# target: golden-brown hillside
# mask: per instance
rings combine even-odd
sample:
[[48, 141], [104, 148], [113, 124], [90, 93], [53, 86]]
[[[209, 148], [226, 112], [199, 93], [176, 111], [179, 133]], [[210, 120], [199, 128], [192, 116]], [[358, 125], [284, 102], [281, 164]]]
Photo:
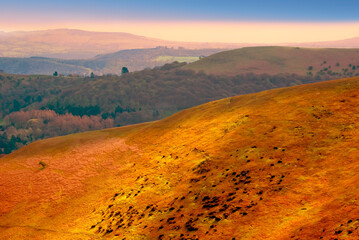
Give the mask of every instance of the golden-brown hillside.
[[35, 142], [1, 159], [0, 168], [0, 239], [277, 239], [359, 239], [359, 209], [357, 201], [359, 197], [359, 126], [359, 77], [273, 90], [211, 102], [179, 113], [160, 121], [127, 127], [84, 133]]

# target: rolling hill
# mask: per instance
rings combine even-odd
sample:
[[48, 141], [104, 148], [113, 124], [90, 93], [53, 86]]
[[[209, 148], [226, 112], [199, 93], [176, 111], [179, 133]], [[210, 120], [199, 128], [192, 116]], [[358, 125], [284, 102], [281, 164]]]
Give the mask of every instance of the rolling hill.
[[157, 48], [143, 49], [122, 50], [114, 53], [100, 55], [86, 60], [69, 60], [54, 58], [35, 57], [25, 58], [0, 58], [0, 69], [7, 73], [16, 74], [40, 74], [51, 75], [56, 71], [62, 74], [73, 74], [83, 76], [83, 75], [88, 76], [93, 72], [98, 75], [107, 74], [116, 74], [120, 75], [122, 67], [126, 66], [131, 71], [138, 71], [148, 68], [152, 68], [176, 61], [183, 62], [193, 62], [199, 59], [199, 57], [206, 56], [222, 51], [224, 49], [201, 49], [195, 50], [180, 48], [177, 49], [164, 47], [155, 47]]
[[109, 73], [116, 74], [120, 74], [123, 66], [125, 66], [132, 71], [137, 71], [149, 68], [153, 68], [177, 61], [191, 63], [200, 59], [198, 58], [208, 56], [224, 50], [222, 49], [194, 49], [176, 48], [178, 49], [163, 47], [155, 47], [157, 48], [145, 49], [140, 49], [124, 50], [114, 53], [96, 56], [95, 58], [85, 61], [79, 65], [91, 68], [96, 72], [105, 74]]
[[244, 46], [248, 46], [248, 44], [228, 43], [202, 43], [180, 42], [175, 42], [164, 40], [151, 38], [120, 32], [94, 32], [72, 29], [50, 29], [52, 30], [30, 31], [8, 32], [0, 34], [0, 57], [30, 57], [34, 56], [43, 57], [67, 59], [88, 59], [100, 54], [105, 54], [127, 49], [154, 48], [159, 46], [176, 47], [183, 47], [191, 49], [218, 48], [236, 48]]
[[219, 100], [186, 110], [160, 121], [118, 128], [66, 136], [35, 142], [1, 159], [0, 164], [0, 239], [266, 239], [357, 239], [359, 235], [359, 209], [356, 202], [359, 195], [358, 157], [359, 152], [358, 111], [359, 77], [279, 89]]
[[[203, 42], [178, 42], [152, 38], [121, 32], [95, 32], [72, 29], [51, 29], [47, 30], [33, 31], [0, 32], [0, 57], [32, 57], [34, 56], [41, 57], [67, 59], [88, 59], [100, 54], [105, 54], [127, 49], [154, 48], [159, 46], [176, 47], [183, 47], [189, 49], [205, 49], [212, 48], [233, 49], [242, 47], [259, 46], [267, 46], [270, 44], [264, 43], [225, 43]], [[359, 48], [359, 38], [353, 38], [336, 41], [301, 43], [278, 43], [273, 45], [284, 46], [304, 47], [325, 48]]]
[[157, 68], [124, 74], [121, 76], [111, 75], [88, 77], [32, 75], [15, 75], [0, 73], [0, 153], [8, 153], [32, 141], [56, 136], [85, 131], [157, 120], [168, 116], [181, 110], [211, 101], [240, 94], [247, 94], [275, 88], [322, 81], [333, 78], [329, 75], [302, 76], [291, 74], [267, 75], [244, 74], [233, 76], [219, 76], [207, 75], [201, 72], [197, 73], [191, 70], [180, 69], [186, 63], [172, 63]]
[[24, 75], [29, 74], [35, 74], [52, 75], [56, 71], [60, 73], [70, 74], [87, 75], [91, 75], [92, 69], [72, 64], [66, 63], [66, 61], [61, 61], [57, 59], [46, 58], [40, 57], [32, 57], [30, 58], [0, 58], [0, 67], [1, 71], [12, 74], [20, 74]]
[[208, 74], [236, 76], [238, 74], [254, 73], [257, 74], [275, 74], [286, 73], [304, 75], [326, 74], [333, 75], [337, 78], [349, 76], [355, 76], [359, 71], [359, 49], [342, 49], [328, 48], [324, 49], [289, 47], [254, 47], [244, 48], [226, 51], [222, 49], [189, 49], [179, 48], [155, 47], [157, 48], [124, 50], [114, 53], [99, 55], [93, 58], [84, 60], [69, 60], [37, 57], [25, 58], [0, 58], [0, 69], [8, 73], [17, 74], [51, 74], [57, 71], [64, 74], [71, 74], [88, 75], [92, 72], [98, 75], [107, 74], [120, 74], [123, 66], [127, 67], [132, 71], [136, 71], [159, 66], [176, 61], [182, 62], [193, 63], [183, 68], [193, 70], [197, 72], [202, 71]]
[[298, 46], [303, 47], [322, 48], [359, 48], [359, 37], [354, 37], [356, 38], [352, 38], [334, 41], [326, 41], [318, 42], [298, 43], [292, 43], [285, 45], [288, 46]]
[[[319, 49], [291, 47], [249, 47], [239, 49], [226, 51], [215, 54], [186, 66], [183, 68], [198, 71], [202, 71], [208, 74], [225, 75], [235, 75], [249, 72], [256, 73], [278, 74], [281, 73], [293, 73], [302, 75], [306, 75], [309, 71], [314, 74], [320, 72], [331, 72], [340, 74], [355, 69], [359, 66], [359, 49], [337, 49], [333, 48]], [[312, 70], [308, 69], [311, 65]]]

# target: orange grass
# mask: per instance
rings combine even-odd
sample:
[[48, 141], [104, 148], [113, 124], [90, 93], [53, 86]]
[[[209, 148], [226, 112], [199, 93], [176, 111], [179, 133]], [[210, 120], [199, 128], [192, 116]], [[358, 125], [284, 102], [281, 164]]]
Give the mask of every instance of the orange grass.
[[[359, 196], [359, 130], [357, 125], [359, 118], [359, 77], [273, 90], [211, 102], [179, 113], [160, 121], [120, 128], [78, 134], [35, 142], [1, 159], [0, 164], [0, 239], [214, 239], [330, 239], [359, 239], [359, 208], [356, 201]], [[47, 164], [43, 170], [39, 164], [40, 160]]]

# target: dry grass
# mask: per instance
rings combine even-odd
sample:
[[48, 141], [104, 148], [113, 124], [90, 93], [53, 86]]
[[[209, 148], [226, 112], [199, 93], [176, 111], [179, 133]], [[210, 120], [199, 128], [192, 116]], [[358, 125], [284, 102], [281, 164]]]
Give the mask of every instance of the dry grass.
[[[332, 71], [340, 72], [342, 68], [349, 68], [348, 65], [351, 64], [359, 65], [359, 49], [318, 49], [286, 47], [247, 47], [218, 53], [186, 66], [183, 68], [199, 71], [203, 71], [208, 74], [223, 75], [233, 75], [251, 72], [259, 74], [265, 73], [269, 74], [290, 73], [305, 75], [308, 71], [309, 66], [313, 66], [313, 74], [321, 69], [330, 67]], [[335, 66], [339, 62], [341, 66]]]
[[[161, 121], [128, 127], [72, 135], [36, 142], [2, 159], [0, 163], [0, 208], [3, 213], [0, 219], [1, 234], [0, 239], [62, 239], [95, 239], [99, 238], [120, 239], [233, 239], [320, 239], [357, 239], [359, 235], [359, 209], [355, 200], [359, 197], [359, 165], [356, 159], [359, 153], [358, 114], [359, 78], [353, 78], [268, 91], [216, 101], [183, 111]], [[39, 172], [39, 160], [46, 162], [47, 167]]]

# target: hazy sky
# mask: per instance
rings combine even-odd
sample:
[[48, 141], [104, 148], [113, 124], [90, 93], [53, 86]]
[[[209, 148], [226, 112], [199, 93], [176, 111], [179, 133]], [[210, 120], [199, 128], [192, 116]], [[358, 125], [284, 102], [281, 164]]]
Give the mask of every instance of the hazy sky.
[[317, 41], [342, 39], [359, 36], [359, 7], [358, 0], [256, 0], [220, 0], [183, 0], [179, 1], [165, 0], [63, 0], [59, 1], [45, 0], [0, 0], [0, 30], [8, 31], [21, 30], [34, 30], [54, 28], [74, 28], [87, 30], [128, 32], [141, 35], [171, 40], [194, 41], [255, 42]]

